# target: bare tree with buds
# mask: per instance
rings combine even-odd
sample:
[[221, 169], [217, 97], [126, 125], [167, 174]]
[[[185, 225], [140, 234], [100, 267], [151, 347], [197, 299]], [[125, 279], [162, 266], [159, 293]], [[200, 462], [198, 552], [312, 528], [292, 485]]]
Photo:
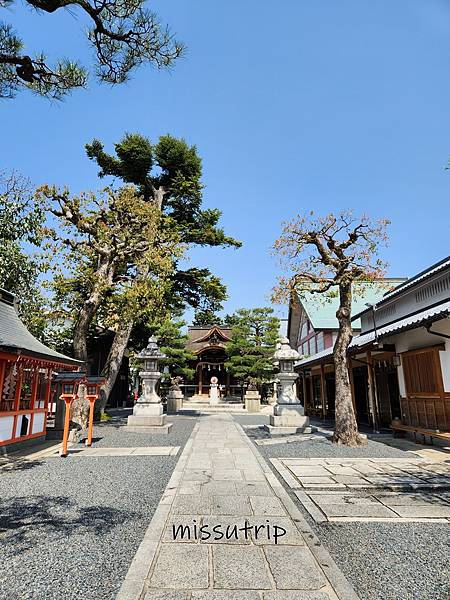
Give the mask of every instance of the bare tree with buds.
[[280, 278], [273, 292], [273, 301], [278, 302], [287, 302], [295, 294], [307, 291], [319, 294], [324, 298], [339, 295], [339, 307], [336, 314], [339, 325], [338, 333], [333, 352], [336, 382], [334, 443], [356, 447], [365, 443], [358, 431], [353, 405], [347, 361], [347, 352], [353, 336], [351, 320], [352, 297], [355, 291], [354, 283], [372, 282], [383, 277], [386, 265], [378, 256], [379, 247], [387, 241], [386, 228], [390, 221], [384, 220], [375, 221], [364, 215], [360, 218], [356, 218], [352, 211], [343, 211], [338, 214], [329, 214], [323, 217], [316, 217], [312, 211], [306, 216], [299, 216], [284, 224], [282, 235], [274, 243], [274, 251], [288, 275]]

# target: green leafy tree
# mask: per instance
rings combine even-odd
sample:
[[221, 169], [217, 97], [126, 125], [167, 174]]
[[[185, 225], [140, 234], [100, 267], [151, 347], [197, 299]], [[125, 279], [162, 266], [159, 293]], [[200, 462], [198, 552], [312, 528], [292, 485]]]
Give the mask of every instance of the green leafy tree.
[[[204, 246], [240, 247], [241, 243], [226, 235], [218, 225], [221, 214], [219, 209], [202, 209], [202, 199], [203, 185], [201, 181], [202, 171], [201, 159], [195, 146], [190, 146], [183, 140], [169, 135], [161, 136], [156, 144], [140, 134], [126, 134], [122, 140], [115, 144], [115, 155], [106, 154], [102, 142], [95, 140], [86, 146], [88, 156], [97, 163], [100, 168], [99, 174], [101, 178], [110, 176], [136, 186], [144, 199], [155, 205], [164, 217], [164, 226], [175, 229], [180, 237], [181, 242], [189, 246]], [[174, 259], [172, 297], [166, 299], [174, 309], [180, 310], [187, 304], [197, 311], [211, 310], [216, 311], [221, 309], [221, 302], [226, 299], [226, 291], [221, 281], [208, 270], [195, 267], [188, 269], [181, 269], [178, 264], [178, 260]]]
[[222, 320], [216, 313], [213, 309], [207, 308], [209, 309], [201, 309], [196, 311], [194, 316], [193, 323], [194, 326], [200, 326], [198, 327], [204, 326], [221, 325], [223, 324]]
[[189, 361], [195, 360], [195, 356], [187, 347], [188, 336], [181, 329], [187, 324], [181, 320], [175, 320], [167, 318], [153, 328], [154, 333], [157, 337], [159, 341], [159, 346], [167, 358], [162, 360], [162, 367], [168, 367], [170, 376], [179, 376], [185, 379], [189, 379], [194, 376], [195, 370], [189, 367]]
[[288, 273], [288, 277], [280, 277], [278, 284], [274, 289], [273, 301], [287, 303], [294, 294], [306, 291], [318, 294], [325, 298], [339, 295], [339, 307], [336, 313], [339, 327], [333, 351], [336, 387], [334, 443], [356, 446], [368, 443], [359, 435], [353, 406], [347, 360], [347, 352], [353, 336], [351, 318], [352, 296], [357, 287], [354, 283], [372, 281], [383, 278], [385, 264], [378, 256], [380, 246], [387, 241], [386, 228], [390, 221], [384, 220], [374, 221], [365, 215], [357, 219], [351, 211], [343, 211], [337, 215], [329, 214], [323, 217], [317, 217], [311, 212], [308, 216], [300, 215], [284, 225], [283, 233], [274, 245], [275, 253], [280, 257], [281, 265]]
[[[149, 63], [159, 67], [169, 67], [183, 52], [183, 46], [174, 39], [167, 27], [162, 25], [155, 14], [147, 9], [145, 0], [27, 0], [26, 4], [39, 11], [51, 14], [59, 10], [72, 9], [86, 19], [89, 24], [86, 31], [88, 42], [92, 48], [95, 59], [95, 74], [100, 81], [111, 84], [120, 84], [127, 80], [134, 69], [142, 64]], [[0, 96], [13, 97], [20, 88], [28, 88], [41, 95], [59, 99], [72, 90], [86, 85], [88, 76], [86, 68], [75, 60], [60, 59], [53, 67], [48, 63], [44, 52], [39, 52], [33, 56], [26, 53], [23, 42], [17, 35], [9, 24], [0, 22]], [[0, 0], [0, 8], [6, 8], [13, 4], [14, 0]]]
[[96, 322], [112, 330], [115, 334], [104, 369], [105, 382], [101, 404], [105, 405], [113, 386], [134, 326], [138, 321], [153, 321], [164, 316], [167, 311], [164, 300], [169, 288], [174, 256], [180, 256], [182, 249], [175, 231], [160, 227], [161, 214], [157, 208], [137, 194], [135, 188], [128, 186], [116, 191], [107, 188], [102, 195], [86, 194], [71, 198], [69, 191], [45, 186], [38, 191], [37, 200], [46, 203], [48, 211], [59, 220], [52, 232], [55, 255], [61, 263], [61, 257], [66, 257], [63, 266], [69, 273], [61, 272], [55, 279], [58, 300], [64, 300], [69, 315], [75, 315], [73, 344], [76, 357], [87, 362], [89, 331]]
[[46, 262], [43, 254], [39, 252], [39, 247], [42, 241], [44, 214], [42, 208], [33, 202], [33, 193], [30, 183], [18, 174], [14, 172], [9, 174], [0, 174], [0, 286], [15, 294], [19, 301], [19, 314], [31, 332], [41, 338], [46, 321], [44, 308], [45, 303], [40, 284], [40, 276], [46, 271]]
[[274, 367], [272, 359], [279, 336], [280, 322], [278, 318], [273, 315], [273, 308], [256, 308], [252, 309], [238, 309], [229, 320], [231, 324], [231, 341], [226, 344], [227, 360], [224, 367], [235, 377], [242, 382], [252, 379], [259, 385], [270, 380], [274, 372]]

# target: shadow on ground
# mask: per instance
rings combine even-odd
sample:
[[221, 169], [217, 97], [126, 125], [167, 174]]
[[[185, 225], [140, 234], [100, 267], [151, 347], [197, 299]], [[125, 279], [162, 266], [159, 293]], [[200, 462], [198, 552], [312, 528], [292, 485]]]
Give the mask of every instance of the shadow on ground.
[[67, 496], [29, 496], [10, 498], [6, 500], [0, 500], [0, 537], [7, 538], [9, 554], [15, 555], [23, 551], [35, 544], [36, 535], [43, 536], [51, 534], [55, 532], [66, 538], [79, 530], [84, 530], [92, 535], [104, 535], [116, 526], [121, 524], [134, 517], [135, 512], [102, 506], [95, 506], [81, 507]]
[[39, 460], [28, 460], [21, 458], [13, 458], [9, 457], [4, 459], [0, 459], [0, 472], [24, 471], [32, 469], [43, 464], [43, 461]]

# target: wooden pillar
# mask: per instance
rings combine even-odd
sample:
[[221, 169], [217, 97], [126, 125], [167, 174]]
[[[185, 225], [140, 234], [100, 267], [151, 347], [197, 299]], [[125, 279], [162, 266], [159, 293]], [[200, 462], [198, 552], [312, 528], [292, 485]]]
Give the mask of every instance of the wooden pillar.
[[[14, 402], [14, 411], [18, 411], [20, 408], [20, 402], [22, 382], [22, 369], [21, 365], [16, 362], [15, 365], [17, 370], [16, 381], [15, 397]], [[16, 436], [16, 432], [18, 416], [19, 415], [15, 414], [13, 424], [12, 436], [13, 440]], [[14, 368], [14, 366], [11, 367]]]
[[31, 393], [30, 407], [31, 411], [30, 419], [28, 435], [33, 433], [34, 413], [37, 395], [39, 378], [39, 366], [35, 366], [34, 372]]
[[6, 366], [7, 362], [5, 360], [1, 360], [0, 363], [0, 403], [1, 403], [3, 388], [5, 374], [6, 370]]
[[374, 430], [378, 430], [378, 404], [377, 391], [372, 355], [370, 349], [366, 354], [367, 361], [368, 377], [369, 406], [371, 414]]
[[307, 410], [308, 409], [307, 402], [307, 398], [306, 379], [304, 372], [302, 375], [302, 379], [303, 399], [303, 403], [304, 407], [305, 415], [308, 415]]
[[321, 392], [322, 414], [322, 419], [325, 420], [326, 416], [325, 401], [326, 403], [325, 384], [326, 386], [325, 379], [324, 365], [321, 362], [320, 367], [320, 374]]

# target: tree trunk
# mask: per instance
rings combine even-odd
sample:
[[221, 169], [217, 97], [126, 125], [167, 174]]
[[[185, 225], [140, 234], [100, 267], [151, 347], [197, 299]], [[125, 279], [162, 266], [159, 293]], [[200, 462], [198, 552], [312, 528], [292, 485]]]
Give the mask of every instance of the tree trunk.
[[335, 371], [336, 394], [335, 397], [335, 429], [333, 439], [333, 443], [346, 445], [352, 447], [356, 447], [368, 443], [359, 435], [353, 406], [351, 389], [347, 361], [347, 351], [352, 339], [351, 311], [352, 295], [352, 291], [351, 282], [347, 283], [341, 283], [339, 291], [340, 297], [340, 305], [336, 314], [339, 324], [339, 329], [333, 352]]
[[127, 347], [134, 323], [133, 321], [125, 321], [120, 324], [116, 332], [102, 373], [106, 380], [105, 384], [101, 388], [100, 400], [99, 405], [102, 412], [105, 409], [107, 401], [116, 381], [119, 370], [123, 359], [124, 353]]
[[95, 274], [95, 282], [94, 287], [88, 297], [83, 304], [78, 317], [75, 323], [73, 339], [73, 346], [75, 358], [83, 361], [87, 365], [88, 356], [87, 343], [87, 339], [89, 328], [99, 308], [103, 298], [102, 289], [105, 285], [110, 285], [112, 281], [112, 266], [108, 260], [100, 264]]

